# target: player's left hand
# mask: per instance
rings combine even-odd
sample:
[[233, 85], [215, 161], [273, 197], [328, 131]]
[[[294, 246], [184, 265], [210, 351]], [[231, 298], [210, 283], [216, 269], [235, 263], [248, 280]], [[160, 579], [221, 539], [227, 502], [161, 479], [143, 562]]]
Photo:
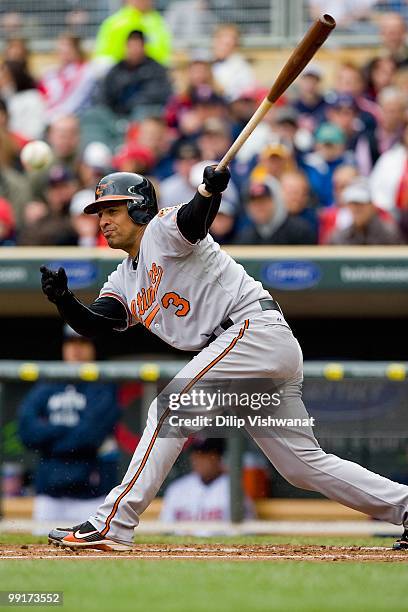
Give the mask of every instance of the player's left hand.
[[203, 177], [203, 182], [205, 186], [206, 191], [211, 194], [223, 192], [227, 187], [231, 176], [228, 168], [221, 170], [216, 170], [216, 166], [206, 166], [204, 170]]
[[68, 282], [65, 270], [61, 266], [56, 272], [49, 269], [45, 266], [41, 266], [40, 270], [42, 275], [41, 279], [42, 289], [45, 294], [51, 302], [56, 303], [61, 299], [68, 290]]

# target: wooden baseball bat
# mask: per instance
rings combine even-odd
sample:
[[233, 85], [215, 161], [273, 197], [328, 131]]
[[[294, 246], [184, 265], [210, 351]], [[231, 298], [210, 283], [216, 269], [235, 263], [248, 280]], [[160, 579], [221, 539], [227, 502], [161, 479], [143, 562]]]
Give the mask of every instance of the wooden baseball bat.
[[245, 142], [276, 101], [287, 89], [302, 71], [325, 41], [336, 25], [335, 19], [331, 16], [326, 14], [315, 21], [309, 29], [303, 38], [294, 50], [279, 74], [271, 89], [240, 134], [231, 146], [219, 163], [216, 169], [220, 170], [225, 168], [240, 149]]

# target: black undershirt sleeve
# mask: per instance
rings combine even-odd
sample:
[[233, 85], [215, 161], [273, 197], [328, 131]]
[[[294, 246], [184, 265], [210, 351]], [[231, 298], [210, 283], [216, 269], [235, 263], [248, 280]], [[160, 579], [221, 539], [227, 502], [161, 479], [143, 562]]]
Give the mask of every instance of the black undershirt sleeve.
[[125, 306], [114, 298], [108, 297], [102, 297], [97, 299], [89, 307], [80, 302], [71, 291], [67, 291], [58, 301], [56, 305], [61, 316], [77, 333], [86, 337], [94, 337], [115, 331], [120, 331], [126, 329], [127, 325], [127, 312]]
[[214, 194], [210, 197], [204, 197], [197, 191], [192, 200], [180, 208], [177, 214], [177, 223], [180, 231], [185, 238], [191, 243], [195, 243], [199, 240], [204, 239], [218, 212], [221, 200], [221, 193]]

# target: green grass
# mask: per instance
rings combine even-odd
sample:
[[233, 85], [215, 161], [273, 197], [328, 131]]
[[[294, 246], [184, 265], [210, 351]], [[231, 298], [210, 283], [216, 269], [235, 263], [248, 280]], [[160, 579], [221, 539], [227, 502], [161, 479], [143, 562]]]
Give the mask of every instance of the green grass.
[[[389, 562], [346, 562], [262, 561], [238, 562], [203, 560], [142, 560], [119, 558], [115, 560], [75, 560], [71, 558], [60, 560], [12, 560], [0, 562], [0, 589], [35, 590], [49, 591], [59, 590], [64, 592], [64, 605], [61, 612], [108, 612], [112, 611], [159, 612], [346, 612], [408, 610], [408, 602], [404, 595], [407, 582], [407, 565]], [[266, 544], [292, 543], [305, 544], [388, 546], [393, 540], [380, 538], [256, 536], [221, 538], [193, 538], [158, 536], [138, 536], [135, 542], [177, 544], [181, 543]], [[0, 535], [0, 543], [5, 544], [43, 543], [46, 539], [20, 534]]]

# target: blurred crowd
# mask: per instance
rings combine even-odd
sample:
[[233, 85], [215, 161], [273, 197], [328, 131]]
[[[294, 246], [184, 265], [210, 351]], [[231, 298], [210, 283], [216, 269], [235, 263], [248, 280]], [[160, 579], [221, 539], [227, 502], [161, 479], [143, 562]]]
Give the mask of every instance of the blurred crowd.
[[[217, 26], [209, 49], [194, 48], [182, 71], [170, 71], [171, 39], [167, 24], [148, 0], [126, 0], [124, 6], [101, 24], [92, 55], [86, 55], [79, 37], [71, 32], [61, 33], [54, 46], [55, 67], [33, 74], [31, 51], [23, 38], [15, 37], [7, 39], [0, 67], [0, 245], [52, 245], [107, 246], [99, 232], [97, 216], [83, 215], [83, 207], [92, 200], [95, 182], [113, 170], [143, 173], [155, 182], [160, 208], [188, 201], [194, 194], [206, 165], [220, 160], [267, 92], [241, 50], [239, 29], [231, 23]], [[232, 178], [210, 232], [220, 244], [306, 245], [311, 244], [403, 244], [408, 242], [408, 56], [406, 25], [401, 13], [382, 13], [379, 23], [379, 44], [377, 53], [364, 65], [338, 62], [330, 79], [335, 87], [326, 89], [324, 67], [316, 63], [309, 64], [293, 87], [280, 99], [231, 163]], [[48, 141], [53, 153], [53, 165], [39, 171], [28, 170], [21, 165], [20, 152], [26, 143], [39, 138]]]

